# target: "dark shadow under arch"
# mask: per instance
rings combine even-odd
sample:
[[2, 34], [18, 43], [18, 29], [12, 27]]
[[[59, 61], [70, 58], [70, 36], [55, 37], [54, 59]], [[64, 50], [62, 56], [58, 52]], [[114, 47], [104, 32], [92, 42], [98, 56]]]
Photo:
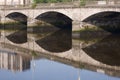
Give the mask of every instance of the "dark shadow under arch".
[[100, 12], [90, 16], [90, 17], [87, 18], [83, 20], [83, 22], [91, 24], [103, 29], [106, 31], [113, 33], [120, 33], [120, 12], [110, 11], [106, 11], [104, 12]]
[[17, 21], [26, 25], [27, 25], [27, 16], [22, 13], [16, 12], [12, 12], [14, 13], [11, 13], [7, 15], [6, 14], [6, 18], [9, 18], [13, 20]]
[[36, 17], [37, 20], [40, 20], [55, 26], [55, 27], [62, 28], [70, 28], [71, 30], [72, 26], [72, 19], [65, 15], [61, 13], [53, 11], [51, 11], [43, 13]]

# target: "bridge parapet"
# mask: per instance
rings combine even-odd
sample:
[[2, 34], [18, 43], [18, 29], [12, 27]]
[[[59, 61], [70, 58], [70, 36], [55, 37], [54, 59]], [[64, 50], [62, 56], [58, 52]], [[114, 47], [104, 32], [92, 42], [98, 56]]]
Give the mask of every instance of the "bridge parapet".
[[76, 1], [66, 2], [52, 3], [37, 3], [36, 5], [32, 4], [20, 5], [12, 5], [14, 4], [8, 5], [0, 5], [1, 7], [1, 9], [18, 9], [33, 8], [48, 8], [46, 9], [51, 8], [69, 8], [84, 7], [89, 7], [87, 6], [91, 7], [95, 6], [96, 7], [101, 7], [112, 6], [113, 7], [120, 6], [120, 1], [116, 0], [91, 0], [93, 1], [87, 0], [74, 0]]

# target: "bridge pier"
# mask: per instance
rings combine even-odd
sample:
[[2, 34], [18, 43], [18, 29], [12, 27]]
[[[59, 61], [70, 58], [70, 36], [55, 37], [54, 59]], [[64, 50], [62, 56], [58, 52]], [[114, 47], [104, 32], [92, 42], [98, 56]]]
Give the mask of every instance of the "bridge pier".
[[35, 19], [28, 17], [27, 22], [27, 27], [32, 27], [38, 25], [36, 23], [36, 19]]
[[72, 31], [75, 31], [80, 29], [80, 21], [73, 21], [72, 24]]
[[72, 24], [72, 31], [78, 31], [86, 27], [91, 26], [89, 27], [93, 26], [93, 25], [85, 23], [86, 22], [78, 21], [73, 21]]

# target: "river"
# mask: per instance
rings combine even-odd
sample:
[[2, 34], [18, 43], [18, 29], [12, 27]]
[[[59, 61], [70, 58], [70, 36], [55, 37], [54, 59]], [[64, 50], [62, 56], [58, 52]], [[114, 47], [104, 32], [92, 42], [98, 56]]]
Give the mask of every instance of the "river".
[[79, 35], [74, 34], [71, 29], [53, 29], [47, 28], [43, 29], [43, 27], [35, 28], [28, 28], [27, 30], [26, 26], [18, 27], [20, 26], [19, 24], [17, 29], [15, 27], [9, 28], [11, 26], [5, 27], [5, 26], [1, 28], [0, 33], [1, 33], [0, 38], [0, 80], [120, 80], [120, 35], [116, 35], [111, 34], [106, 36], [97, 35], [91, 36], [80, 36], [80, 33], [76, 33]]

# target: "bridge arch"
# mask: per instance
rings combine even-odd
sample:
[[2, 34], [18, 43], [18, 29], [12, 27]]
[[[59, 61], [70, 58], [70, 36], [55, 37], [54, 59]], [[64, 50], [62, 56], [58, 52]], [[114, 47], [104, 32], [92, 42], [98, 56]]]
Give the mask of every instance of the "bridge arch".
[[[11, 42], [17, 44], [22, 44], [27, 42], [27, 16], [24, 14], [20, 12], [14, 12], [10, 13], [5, 16], [6, 20], [8, 20], [8, 22], [9, 23], [5, 24], [5, 28], [3, 28], [9, 30], [10, 28], [11, 32], [6, 32], [7, 34], [6, 33], [6, 38]], [[11, 23], [12, 21], [12, 25]]]
[[46, 13], [50, 12], [54, 12], [62, 14], [70, 18], [71, 19], [73, 19], [73, 17], [71, 13], [71, 9], [67, 9], [66, 7], [66, 9], [62, 8], [63, 9], [49, 9], [43, 10], [45, 9], [40, 10], [36, 10], [38, 9], [34, 10], [34, 12], [36, 16], [33, 17], [35, 18], [40, 15]]
[[72, 26], [72, 19], [68, 16], [60, 12], [54, 11], [48, 11], [40, 14], [36, 17], [35, 18], [35, 19], [40, 20], [53, 25], [60, 28], [64, 28], [64, 26], [67, 26], [67, 28], [71, 28]]
[[88, 15], [87, 17], [82, 20], [82, 21], [86, 21], [84, 20], [89, 19], [97, 17], [99, 18], [100, 17], [104, 17], [108, 16], [108, 17], [112, 15], [112, 16], [116, 16], [116, 15], [120, 14], [120, 12], [118, 11], [102, 11], [98, 12], [100, 11], [97, 12], [96, 10], [95, 14], [93, 11], [93, 13]]
[[120, 12], [116, 11], [103, 11], [101, 12], [95, 13], [90, 16], [86, 18], [81, 22], [83, 22], [94, 25], [95, 26], [103, 29], [109, 32], [116, 33], [120, 32], [120, 26], [119, 28], [120, 22]]
[[12, 13], [8, 13], [5, 17], [15, 21], [21, 22], [27, 24], [27, 16], [24, 14], [20, 12], [10, 12]]
[[5, 14], [5, 17], [11, 14], [17, 14], [15, 13], [23, 15], [27, 17], [28, 17], [28, 14], [24, 11], [14, 11], [10, 10], [12, 11], [6, 11], [7, 14]]

